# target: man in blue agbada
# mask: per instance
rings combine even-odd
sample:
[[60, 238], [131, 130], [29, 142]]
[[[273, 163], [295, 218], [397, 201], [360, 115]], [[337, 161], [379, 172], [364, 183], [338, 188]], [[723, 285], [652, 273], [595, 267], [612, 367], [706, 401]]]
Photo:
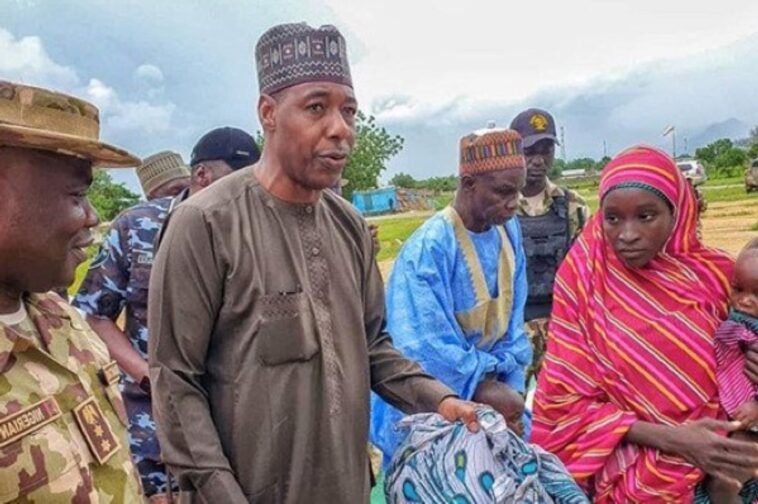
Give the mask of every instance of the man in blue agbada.
[[[525, 182], [525, 165], [520, 136], [513, 130], [489, 128], [462, 138], [458, 190], [452, 204], [429, 219], [406, 242], [395, 262], [387, 287], [387, 328], [400, 351], [416, 360], [432, 375], [453, 389], [461, 398], [489, 404], [504, 416], [510, 428], [523, 435], [525, 368], [531, 361], [532, 351], [524, 331], [524, 309], [527, 293], [525, 262], [520, 229], [517, 219], [512, 219], [518, 207], [518, 196]], [[371, 440], [384, 454], [385, 468], [402, 438], [395, 426], [403, 414], [372, 394]]]

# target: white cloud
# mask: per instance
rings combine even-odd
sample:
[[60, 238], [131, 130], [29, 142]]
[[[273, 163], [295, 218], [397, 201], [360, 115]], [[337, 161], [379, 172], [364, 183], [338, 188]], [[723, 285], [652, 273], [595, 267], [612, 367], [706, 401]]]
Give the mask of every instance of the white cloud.
[[173, 103], [169, 103], [156, 105], [143, 101], [136, 102], [126, 102], [122, 104], [118, 113], [108, 118], [108, 125], [115, 130], [141, 131], [146, 134], [164, 133], [171, 130], [171, 125], [172, 117], [176, 107]]
[[50, 57], [44, 47], [39, 37], [31, 36], [20, 38], [16, 38], [9, 32], [0, 27], [0, 77], [13, 81], [65, 90], [70, 89], [78, 84], [79, 80], [76, 71], [72, 68], [55, 63]]
[[122, 101], [116, 91], [98, 79], [91, 79], [85, 91], [88, 98], [94, 102], [101, 110], [102, 119], [106, 128], [114, 132], [140, 132], [146, 134], [164, 133], [170, 130], [172, 117], [176, 107], [173, 103], [153, 104], [143, 100], [133, 101]]
[[[600, 0], [544, 0], [540, 2], [505, 2], [501, 0], [473, 0], [468, 2], [388, 0], [377, 2], [349, 0], [326, 0], [339, 20], [336, 24], [348, 34], [357, 94], [364, 107], [371, 108], [393, 96], [401, 94], [407, 98], [403, 103], [380, 112], [380, 119], [421, 120], [430, 113], [467, 98], [467, 108], [489, 103], [514, 103], [548, 88], [583, 85], [599, 77], [622, 76], [635, 67], [658, 60], [688, 58], [707, 50], [727, 45], [757, 32], [758, 3], [753, 0], [724, 0], [714, 3], [694, 3], [689, 0], [638, 0], [631, 2]], [[461, 114], [467, 110], [454, 107]]]
[[164, 74], [160, 68], [151, 64], [142, 64], [135, 71], [134, 76], [137, 82], [138, 88], [152, 100], [157, 100], [161, 98], [165, 91], [164, 82]]
[[103, 115], [107, 114], [113, 110], [118, 104], [118, 98], [114, 89], [108, 86], [103, 82], [98, 79], [92, 78], [85, 90], [87, 96], [100, 110]]
[[142, 64], [135, 71], [135, 77], [146, 84], [145, 94], [147, 99], [123, 100], [114, 88], [97, 78], [91, 78], [86, 86], [80, 86], [80, 77], [75, 69], [58, 63], [51, 59], [39, 37], [33, 36], [18, 38], [0, 27], [0, 78], [33, 85], [51, 88], [81, 96], [93, 102], [100, 109], [101, 123], [106, 136], [126, 132], [136, 132], [146, 134], [166, 133], [172, 129], [172, 120], [176, 107], [172, 102], [157, 102], [157, 98], [163, 93], [163, 73], [156, 65]]
[[158, 84], [162, 84], [164, 80], [164, 75], [160, 68], [154, 65], [150, 64], [143, 64], [138, 67], [135, 72], [136, 77], [145, 81], [150, 84], [154, 85]]

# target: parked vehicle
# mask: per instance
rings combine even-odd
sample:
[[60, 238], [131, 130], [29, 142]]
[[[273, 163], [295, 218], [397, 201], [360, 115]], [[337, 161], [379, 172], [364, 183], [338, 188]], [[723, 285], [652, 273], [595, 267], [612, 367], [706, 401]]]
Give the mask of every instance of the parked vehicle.
[[745, 174], [745, 186], [748, 193], [758, 189], [758, 159], [754, 159]]
[[706, 172], [702, 164], [696, 160], [692, 159], [690, 160], [682, 160], [677, 162], [677, 166], [681, 171], [685, 178], [689, 179], [695, 187], [696, 186], [701, 185], [707, 181], [707, 177]]

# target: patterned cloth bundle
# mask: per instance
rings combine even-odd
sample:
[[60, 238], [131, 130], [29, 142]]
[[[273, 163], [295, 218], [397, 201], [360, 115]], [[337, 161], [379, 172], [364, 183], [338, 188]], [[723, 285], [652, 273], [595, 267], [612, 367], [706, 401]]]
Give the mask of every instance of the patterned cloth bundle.
[[526, 444], [514, 433], [508, 429], [503, 417], [490, 408], [482, 408], [477, 412], [481, 429], [476, 433], [470, 433], [462, 423], [449, 423], [437, 414], [419, 414], [406, 417], [397, 426], [408, 434], [390, 464], [385, 481], [386, 501], [391, 504], [412, 503], [447, 503], [460, 504], [505, 503], [544, 504], [550, 503], [581, 504], [589, 502], [558, 458], [536, 446]]

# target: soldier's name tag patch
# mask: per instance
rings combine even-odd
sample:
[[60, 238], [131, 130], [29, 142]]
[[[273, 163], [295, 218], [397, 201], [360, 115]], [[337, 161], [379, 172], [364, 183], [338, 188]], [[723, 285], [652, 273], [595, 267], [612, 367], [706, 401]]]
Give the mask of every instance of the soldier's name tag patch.
[[104, 464], [120, 449], [120, 445], [112, 430], [110, 425], [101, 410], [94, 396], [91, 396], [76, 407], [73, 411], [74, 416], [91, 452], [100, 464]]
[[62, 413], [54, 397], [49, 397], [34, 404], [2, 418], [0, 418], [0, 449], [53, 421], [60, 417]]

